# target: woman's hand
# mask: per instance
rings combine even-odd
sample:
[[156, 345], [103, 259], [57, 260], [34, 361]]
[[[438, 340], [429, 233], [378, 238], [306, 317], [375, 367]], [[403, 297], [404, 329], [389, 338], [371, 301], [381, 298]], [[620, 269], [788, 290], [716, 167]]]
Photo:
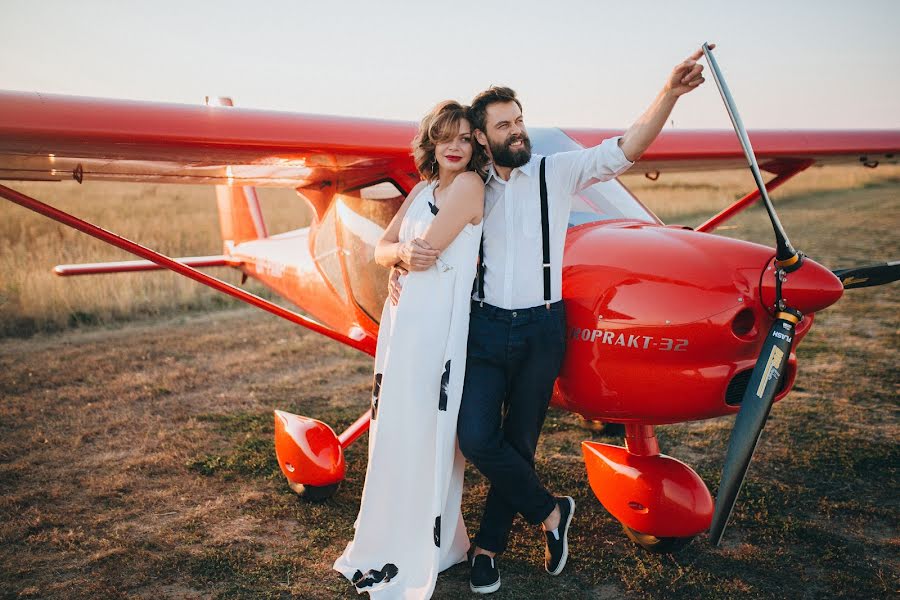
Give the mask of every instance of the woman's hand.
[[416, 271], [424, 271], [434, 265], [440, 252], [434, 249], [426, 242], [420, 238], [416, 238], [412, 240], [401, 244], [398, 250], [398, 256], [401, 261], [409, 265], [411, 270]]

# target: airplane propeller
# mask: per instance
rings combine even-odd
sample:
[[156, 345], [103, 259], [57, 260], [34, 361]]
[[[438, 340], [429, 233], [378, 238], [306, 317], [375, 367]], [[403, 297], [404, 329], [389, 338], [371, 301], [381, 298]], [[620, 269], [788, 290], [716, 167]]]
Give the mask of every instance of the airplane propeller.
[[[775, 397], [780, 389], [785, 367], [793, 347], [795, 330], [803, 315], [797, 310], [787, 306], [782, 295], [782, 285], [788, 274], [801, 267], [804, 255], [794, 249], [787, 237], [770, 200], [748, 136], [731, 95], [709, 45], [704, 43], [703, 51], [743, 149], [766, 210], [772, 223], [776, 239], [775, 282], [776, 318], [767, 335], [743, 396], [729, 441], [710, 528], [710, 538], [714, 545], [719, 545]], [[847, 289], [885, 284], [900, 279], [900, 261], [832, 271]]]
[[715, 546], [720, 542], [775, 397], [780, 388], [785, 366], [793, 346], [795, 328], [802, 318], [802, 313], [786, 306], [782, 297], [781, 288], [787, 274], [801, 266], [803, 255], [793, 248], [780, 222], [769, 197], [749, 139], [729, 90], [708, 44], [703, 44], [703, 51], [743, 149], [775, 233], [776, 241], [775, 273], [776, 281], [776, 319], [768, 333], [747, 387], [730, 437], [710, 530], [710, 538]]

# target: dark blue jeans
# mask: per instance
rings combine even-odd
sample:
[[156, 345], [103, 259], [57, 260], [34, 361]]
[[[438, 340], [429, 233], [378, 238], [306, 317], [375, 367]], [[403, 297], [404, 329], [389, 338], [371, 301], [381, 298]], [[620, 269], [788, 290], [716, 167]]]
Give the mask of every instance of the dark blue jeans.
[[476, 302], [472, 303], [465, 380], [458, 422], [458, 439], [461, 452], [491, 483], [475, 545], [498, 554], [506, 549], [510, 529], [515, 515], [520, 513], [530, 524], [538, 524], [548, 517], [555, 506], [555, 499], [540, 482], [534, 469], [534, 453], [552, 393], [553, 385], [561, 366], [565, 348], [565, 313], [562, 301], [549, 305], [511, 311]]

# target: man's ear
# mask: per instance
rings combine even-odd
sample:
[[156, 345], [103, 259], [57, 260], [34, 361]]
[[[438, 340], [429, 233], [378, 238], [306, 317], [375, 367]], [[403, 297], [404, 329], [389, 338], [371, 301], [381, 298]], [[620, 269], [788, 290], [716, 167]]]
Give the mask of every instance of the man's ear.
[[479, 129], [474, 129], [474, 135], [479, 144], [488, 149], [488, 142], [485, 133]]

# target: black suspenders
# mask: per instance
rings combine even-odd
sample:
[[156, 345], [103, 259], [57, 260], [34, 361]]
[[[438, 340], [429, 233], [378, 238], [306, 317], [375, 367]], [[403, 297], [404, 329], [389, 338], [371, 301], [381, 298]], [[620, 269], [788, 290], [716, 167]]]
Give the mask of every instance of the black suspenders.
[[478, 257], [479, 261], [478, 263], [476, 284], [478, 296], [483, 307], [484, 295], [484, 278], [485, 268], [483, 248], [484, 244], [483, 233], [480, 243]]
[[[551, 271], [549, 241], [548, 197], [546, 180], [545, 167], [546, 157], [542, 157], [540, 164], [540, 191], [541, 213], [542, 243], [542, 264], [545, 306], [549, 310], [551, 295]], [[485, 267], [483, 251], [484, 240], [483, 235], [479, 248], [479, 262], [475, 284], [478, 297], [482, 305], [484, 301], [484, 280]]]
[[547, 186], [545, 172], [545, 165], [546, 157], [542, 157], [540, 164], [540, 190], [541, 212], [543, 266], [544, 297], [546, 309], [550, 309], [551, 287], [551, 272], [549, 242], [548, 201]]

